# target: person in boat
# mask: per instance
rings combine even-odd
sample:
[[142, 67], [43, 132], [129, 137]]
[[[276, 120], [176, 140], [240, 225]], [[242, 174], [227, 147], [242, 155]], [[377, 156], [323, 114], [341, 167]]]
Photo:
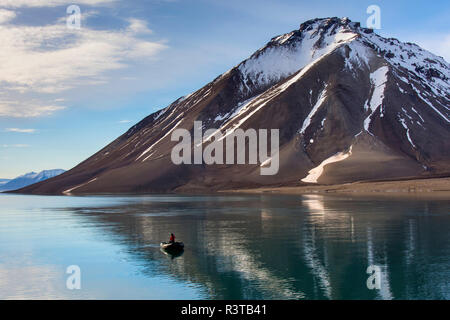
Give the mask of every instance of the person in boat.
[[169, 243], [175, 243], [175, 237], [173, 233], [171, 233], [170, 236]]

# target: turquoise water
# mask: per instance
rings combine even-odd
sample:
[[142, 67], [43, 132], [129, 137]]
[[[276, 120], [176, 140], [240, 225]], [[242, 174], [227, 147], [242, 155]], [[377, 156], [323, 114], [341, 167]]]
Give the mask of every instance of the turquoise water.
[[[24, 298], [91, 299], [450, 299], [450, 200], [403, 198], [394, 199], [312, 195], [307, 196], [255, 195], [192, 196], [58, 197], [0, 195], [0, 299]], [[187, 247], [180, 257], [169, 256], [160, 250], [159, 243], [168, 239], [168, 232], [173, 232]], [[80, 266], [81, 290], [68, 290], [66, 268], [71, 265]], [[370, 290], [367, 286], [367, 268], [372, 265], [378, 268], [379, 289]]]

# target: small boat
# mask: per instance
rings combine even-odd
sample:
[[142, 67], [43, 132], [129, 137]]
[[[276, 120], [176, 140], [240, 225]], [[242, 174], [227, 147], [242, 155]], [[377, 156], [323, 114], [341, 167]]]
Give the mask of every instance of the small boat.
[[180, 251], [184, 249], [184, 244], [181, 242], [162, 242], [160, 245], [162, 249], [166, 250], [167, 251]]

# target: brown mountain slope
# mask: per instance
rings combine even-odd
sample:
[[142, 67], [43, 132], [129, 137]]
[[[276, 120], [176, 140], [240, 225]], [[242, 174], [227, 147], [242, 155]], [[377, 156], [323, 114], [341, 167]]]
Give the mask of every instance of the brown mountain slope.
[[[393, 39], [385, 39], [347, 19], [330, 18], [311, 20], [301, 25], [299, 30], [274, 38], [263, 48], [246, 60], [193, 94], [179, 99], [166, 108], [147, 117], [105, 148], [63, 175], [23, 189], [18, 192], [46, 194], [124, 193], [190, 191], [205, 191], [249, 187], [307, 184], [301, 179], [314, 183], [331, 184], [376, 179], [442, 175], [450, 172], [450, 136], [449, 125], [450, 87], [449, 83], [450, 69], [448, 63], [412, 44], [405, 44]], [[170, 157], [172, 149], [177, 143], [170, 140], [174, 129], [183, 128], [193, 132], [194, 121], [202, 121], [204, 130], [215, 128], [222, 131], [240, 129], [279, 129], [279, 170], [276, 175], [262, 176], [260, 172], [261, 163], [250, 165], [174, 165]], [[315, 180], [309, 175], [312, 169], [321, 172]], [[317, 168], [324, 164], [321, 171]]]

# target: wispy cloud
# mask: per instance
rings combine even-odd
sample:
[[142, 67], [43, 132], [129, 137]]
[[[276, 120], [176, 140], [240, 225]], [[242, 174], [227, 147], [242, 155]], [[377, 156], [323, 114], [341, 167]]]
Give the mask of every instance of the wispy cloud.
[[144, 34], [148, 34], [152, 33], [152, 30], [149, 29], [146, 21], [138, 19], [132, 18], [128, 20], [129, 24], [129, 25], [128, 29], [134, 33], [139, 34], [139, 33]]
[[4, 145], [0, 145], [4, 148], [27, 148], [31, 146], [27, 144], [2, 144]]
[[[25, 7], [54, 7], [68, 5], [66, 6], [73, 4], [73, 2], [65, 0], [0, 0], [0, 7], [16, 8]], [[78, 0], [74, 2], [79, 5], [87, 5], [94, 6], [107, 5], [115, 2], [118, 0]]]
[[5, 131], [8, 132], [25, 133], [35, 133], [36, 131], [36, 129], [30, 129], [14, 128], [6, 128]]
[[[36, 26], [17, 25], [9, 23], [15, 16], [14, 11], [2, 10], [0, 14], [0, 39], [2, 39], [2, 50], [0, 50], [0, 94], [5, 98], [0, 103], [0, 117], [34, 117], [51, 114], [66, 107], [55, 103], [54, 95], [70, 89], [76, 89], [108, 83], [109, 79], [107, 72], [124, 68], [137, 61], [154, 59], [162, 50], [167, 48], [166, 44], [160, 41], [150, 41], [144, 38], [152, 32], [145, 22], [138, 19], [129, 19], [127, 27], [115, 30], [100, 30], [83, 27], [79, 30], [71, 30], [61, 21], [56, 25]], [[0, 6], [18, 7], [24, 5], [25, 1], [0, 1]], [[37, 6], [37, 2], [51, 4], [66, 2], [62, 1], [27, 1], [27, 6]], [[89, 1], [85, 0], [77, 3], [95, 4], [112, 1]]]
[[0, 117], [26, 118], [29, 118], [41, 116], [50, 115], [57, 111], [65, 109], [65, 106], [55, 105], [40, 105], [33, 102], [28, 101], [22, 102], [9, 100], [11, 101], [0, 101]]
[[118, 123], [122, 124], [131, 123], [131, 120], [122, 120], [118, 121]]

